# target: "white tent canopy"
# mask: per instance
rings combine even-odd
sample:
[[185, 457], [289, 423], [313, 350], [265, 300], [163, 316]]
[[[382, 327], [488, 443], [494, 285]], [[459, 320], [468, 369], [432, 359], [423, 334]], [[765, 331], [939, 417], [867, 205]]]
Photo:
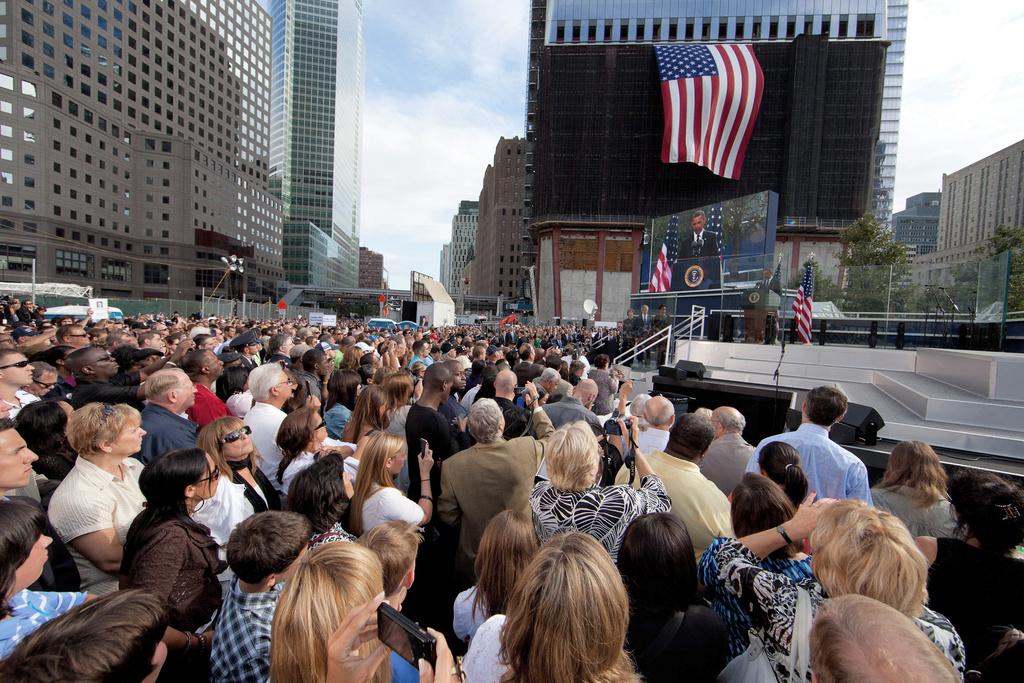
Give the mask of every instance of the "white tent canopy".
[[[68, 284], [54, 283], [37, 283], [34, 287], [34, 295], [43, 295], [82, 298], [93, 298], [93, 288]], [[33, 286], [29, 283], [16, 283], [0, 282], [0, 292], [8, 293], [20, 296], [31, 296], [33, 292]]]

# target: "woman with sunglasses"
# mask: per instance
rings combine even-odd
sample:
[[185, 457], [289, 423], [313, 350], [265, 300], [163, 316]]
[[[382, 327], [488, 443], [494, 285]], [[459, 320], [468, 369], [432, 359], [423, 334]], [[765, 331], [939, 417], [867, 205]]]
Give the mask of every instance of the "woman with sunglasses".
[[173, 450], [156, 459], [143, 470], [139, 483], [146, 500], [146, 508], [136, 517], [128, 532], [121, 568], [121, 588], [140, 588], [160, 598], [166, 604], [169, 624], [163, 640], [169, 652], [160, 680], [206, 680], [213, 633], [207, 626], [220, 605], [222, 592], [218, 576], [227, 566], [218, 556], [218, 548], [207, 527], [192, 519], [196, 510], [216, 494], [221, 474], [214, 460], [199, 448]]
[[306, 407], [295, 410], [289, 414], [282, 423], [277, 435], [277, 444], [283, 454], [276, 478], [286, 496], [291, 482], [297, 474], [311, 465], [322, 455], [329, 453], [337, 453], [343, 458], [352, 455], [353, 449], [348, 447], [332, 448], [324, 448], [324, 439], [328, 438], [325, 422], [317, 410]]
[[281, 510], [282, 506], [279, 494], [271, 482], [258, 467], [260, 457], [251, 438], [251, 428], [243, 423], [242, 419], [235, 417], [222, 417], [209, 424], [200, 431], [197, 440], [197, 446], [210, 455], [222, 470], [226, 466], [231, 472], [231, 483], [244, 485], [244, 497], [256, 513], [272, 510]]

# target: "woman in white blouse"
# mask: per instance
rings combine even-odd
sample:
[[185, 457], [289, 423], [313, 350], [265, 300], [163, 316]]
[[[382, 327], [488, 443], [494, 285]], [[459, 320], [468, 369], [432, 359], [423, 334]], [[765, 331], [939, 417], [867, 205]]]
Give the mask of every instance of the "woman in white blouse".
[[90, 403], [72, 413], [67, 426], [68, 441], [78, 454], [75, 465], [53, 494], [48, 510], [50, 522], [69, 549], [81, 575], [81, 589], [97, 595], [117, 590], [117, 575], [122, 561], [123, 545], [130, 525], [146, 502], [137, 482], [144, 465], [130, 456], [140, 450], [144, 431], [141, 427], [141, 417], [138, 411], [125, 404]]
[[359, 472], [350, 509], [350, 527], [352, 532], [359, 535], [384, 522], [401, 521], [424, 526], [430, 520], [433, 509], [433, 498], [430, 486], [430, 472], [433, 465], [432, 453], [428, 445], [418, 457], [418, 471], [422, 486], [419, 500], [414, 502], [407, 498], [395, 485], [395, 478], [403, 470], [407, 457], [406, 439], [386, 432], [376, 432], [368, 436], [361, 453]]
[[347, 447], [325, 448], [324, 441], [327, 437], [327, 430], [324, 420], [315, 409], [304, 407], [293, 411], [283, 420], [278, 431], [276, 442], [282, 453], [282, 458], [277, 475], [277, 479], [286, 495], [291, 482], [298, 473], [312, 465], [322, 455], [331, 452], [337, 453], [344, 458], [352, 455], [352, 449]]

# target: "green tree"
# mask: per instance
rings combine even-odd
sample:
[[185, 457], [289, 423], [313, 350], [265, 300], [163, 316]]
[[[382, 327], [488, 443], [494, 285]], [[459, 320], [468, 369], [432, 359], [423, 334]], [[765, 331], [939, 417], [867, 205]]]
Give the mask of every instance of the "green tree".
[[841, 309], [851, 312], [880, 312], [905, 309], [904, 296], [910, 293], [905, 285], [909, 275], [909, 262], [905, 245], [896, 240], [891, 230], [876, 221], [872, 215], [866, 214], [848, 227], [841, 238], [844, 249], [839, 261], [846, 269], [846, 280]]
[[1004, 252], [1010, 252], [1009, 290], [1007, 294], [1009, 311], [1015, 311], [1024, 310], [1024, 227], [1015, 227], [1000, 225], [996, 230], [988, 245], [988, 252], [990, 256], [995, 256]]

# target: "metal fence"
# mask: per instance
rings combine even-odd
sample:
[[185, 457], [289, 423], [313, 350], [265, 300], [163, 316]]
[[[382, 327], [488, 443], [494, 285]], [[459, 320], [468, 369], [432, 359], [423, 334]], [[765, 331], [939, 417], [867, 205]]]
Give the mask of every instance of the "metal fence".
[[[268, 320], [278, 318], [279, 314], [275, 303], [269, 301], [261, 303], [221, 298], [207, 297], [199, 301], [178, 299], [108, 299], [108, 306], [121, 310], [126, 317], [148, 314], [180, 315], [189, 316], [198, 313], [219, 318], [236, 317], [260, 320]], [[88, 299], [84, 298], [44, 295], [40, 295], [35, 298], [35, 304], [49, 308], [70, 305], [88, 306]], [[289, 318], [308, 318], [313, 309], [304, 307], [290, 306], [284, 315]], [[1, 294], [11, 294], [1, 290]]]

